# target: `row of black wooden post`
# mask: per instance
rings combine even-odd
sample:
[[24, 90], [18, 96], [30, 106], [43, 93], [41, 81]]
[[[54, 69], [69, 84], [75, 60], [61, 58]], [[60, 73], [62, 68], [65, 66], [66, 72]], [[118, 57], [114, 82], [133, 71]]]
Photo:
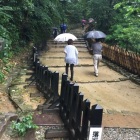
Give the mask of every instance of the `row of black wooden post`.
[[36, 85], [39, 90], [43, 93], [49, 103], [52, 103], [47, 107], [50, 108], [55, 108], [56, 106], [59, 107], [60, 113], [60, 115], [65, 125], [69, 132], [69, 139], [72, 140], [87, 140], [89, 135], [89, 130], [90, 126], [97, 127], [101, 127], [102, 123], [102, 118], [103, 108], [100, 106], [96, 104], [92, 106], [89, 105], [91, 104], [88, 99], [84, 100], [84, 94], [80, 92], [79, 91], [79, 87], [77, 83], [72, 82], [67, 79], [67, 74], [62, 74], [60, 96], [58, 92], [59, 80], [59, 73], [50, 71], [48, 67], [42, 65], [37, 57], [35, 57], [37, 52], [35, 50], [34, 54], [34, 59], [35, 73]]
[[71, 81], [67, 80], [67, 75], [63, 73], [62, 78], [61, 88], [60, 101], [60, 114], [63, 121], [69, 131], [70, 136], [69, 134], [71, 140], [87, 140], [87, 139], [89, 135], [89, 128], [90, 126], [95, 127], [101, 127], [102, 123], [102, 115], [103, 111], [102, 107], [96, 104], [91, 107], [90, 106], [90, 101], [87, 99], [84, 100], [84, 96], [83, 93], [79, 92], [79, 87], [77, 83], [69, 82]]
[[38, 60], [36, 63], [36, 71], [35, 69], [36, 75], [35, 73], [36, 77], [36, 83], [37, 89], [43, 93], [45, 98], [47, 99], [47, 103], [45, 104], [50, 104], [51, 107], [51, 104], [49, 103], [54, 103], [55, 101], [53, 100], [57, 100], [59, 97], [58, 93], [59, 79], [59, 73], [55, 71], [55, 72], [50, 71], [48, 67], [46, 66], [41, 65], [41, 64]]

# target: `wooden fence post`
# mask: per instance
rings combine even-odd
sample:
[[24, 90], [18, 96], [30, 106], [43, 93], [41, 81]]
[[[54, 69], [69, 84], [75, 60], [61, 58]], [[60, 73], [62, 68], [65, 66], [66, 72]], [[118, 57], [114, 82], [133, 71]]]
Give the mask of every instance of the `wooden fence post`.
[[81, 134], [81, 138], [80, 136], [81, 140], [85, 140], [89, 137], [88, 136], [89, 131], [88, 133], [89, 129], [89, 125], [90, 111], [90, 101], [86, 99], [83, 103], [83, 114], [82, 123]]
[[96, 104], [97, 105], [93, 105], [91, 109], [90, 121], [90, 125], [94, 127], [101, 127], [102, 123], [102, 119], [103, 109], [100, 105]]

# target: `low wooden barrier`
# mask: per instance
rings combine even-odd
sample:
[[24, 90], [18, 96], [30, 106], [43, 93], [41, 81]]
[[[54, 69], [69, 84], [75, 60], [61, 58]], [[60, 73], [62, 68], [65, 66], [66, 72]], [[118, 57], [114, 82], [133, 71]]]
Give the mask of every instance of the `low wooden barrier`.
[[41, 64], [36, 54], [36, 58], [34, 58], [35, 74], [35, 80], [37, 89], [43, 93], [45, 98], [47, 99], [47, 102], [44, 104], [46, 108], [44, 109], [55, 109], [59, 109], [60, 115], [64, 123], [66, 129], [68, 130], [69, 134], [68, 136], [70, 140], [85, 140], [89, 139], [90, 127], [100, 127], [101, 129], [102, 121], [103, 108], [98, 105], [96, 105], [90, 106], [90, 102], [88, 99], [84, 100], [84, 95], [81, 93], [79, 93], [79, 87], [77, 83], [70, 82], [67, 78], [67, 74], [62, 74], [61, 85], [61, 91], [60, 96], [58, 92], [59, 82], [59, 73], [55, 71], [55, 72], [50, 71], [48, 67]]
[[[81, 93], [79, 93], [79, 86], [75, 83], [71, 82], [68, 80], [67, 79], [67, 75], [63, 73], [62, 78], [61, 88], [60, 103], [60, 115], [65, 125], [69, 132], [69, 139], [72, 140], [87, 140], [89, 136], [89, 129], [91, 126], [94, 127], [101, 127], [102, 123], [102, 118], [103, 108], [98, 105], [93, 105], [90, 110], [90, 102], [88, 99], [84, 100], [84, 95]], [[98, 109], [95, 107], [98, 106]]]
[[132, 52], [129, 52], [119, 47], [115, 46], [109, 46], [105, 44], [103, 44], [103, 57], [124, 68], [135, 74], [140, 75], [140, 55], [136, 54]]
[[[44, 94], [44, 96], [47, 100], [48, 101], [44, 104], [49, 104], [51, 106], [52, 103], [56, 101], [59, 97], [58, 91], [59, 77], [59, 73], [55, 71], [55, 72], [50, 71], [48, 67], [43, 65], [38, 61], [36, 61], [35, 68], [36, 66], [35, 70], [36, 68], [35, 72], [35, 76], [36, 86], [38, 90]], [[49, 106], [48, 107], [49, 109]]]

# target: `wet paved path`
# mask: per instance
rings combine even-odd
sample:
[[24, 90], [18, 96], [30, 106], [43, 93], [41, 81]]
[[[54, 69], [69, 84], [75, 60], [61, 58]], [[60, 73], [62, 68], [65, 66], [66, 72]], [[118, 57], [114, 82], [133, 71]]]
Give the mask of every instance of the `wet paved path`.
[[[121, 128], [137, 128], [136, 132], [132, 134], [133, 140], [135, 135], [137, 132], [136, 139], [140, 137], [140, 130], [139, 132], [140, 124], [140, 85], [133, 83], [128, 77], [121, 74], [114, 70], [110, 67], [108, 67], [107, 63], [101, 62], [99, 69], [99, 77], [95, 77], [93, 73], [93, 64], [92, 55], [88, 51], [85, 43], [83, 39], [78, 39], [80, 40], [74, 42], [74, 44], [77, 48], [79, 52], [79, 64], [75, 67], [74, 82], [78, 83], [79, 87], [79, 92], [82, 92], [84, 95], [84, 99], [89, 99], [91, 105], [98, 104], [102, 106], [104, 111], [102, 125], [104, 128], [107, 127], [106, 129], [119, 128], [116, 133], [118, 139], [119, 132], [124, 132], [124, 136], [127, 132], [122, 131]], [[29, 84], [31, 81], [26, 81], [32, 74], [32, 72], [23, 67], [20, 73], [21, 76], [19, 81], [18, 77], [17, 79], [10, 89], [11, 89], [11, 95], [15, 101], [19, 98], [21, 100], [17, 103], [23, 111], [29, 109], [36, 110], [37, 106], [44, 104], [45, 100], [42, 94], [38, 91], [34, 85], [27, 88], [23, 88], [24, 86]], [[43, 52], [40, 56], [41, 63], [48, 66], [50, 70], [54, 71], [58, 71], [60, 73], [59, 92], [60, 93], [61, 80], [61, 76], [65, 71], [64, 53], [63, 52], [65, 43], [60, 43], [56, 44], [53, 40], [50, 40], [48, 44], [49, 48], [50, 48], [48, 52]], [[51, 125], [57, 121], [58, 125], [63, 125], [61, 118], [56, 118], [60, 116], [53, 116], [49, 114], [40, 114], [38, 118], [39, 118], [39, 123], [37, 119], [36, 122], [39, 125], [47, 125], [51, 124]], [[5, 128], [5, 116], [0, 116], [0, 138]], [[77, 30], [70, 31], [78, 37], [81, 38], [82, 34], [81, 30], [77, 29]], [[104, 129], [106, 135], [115, 135], [113, 130], [107, 130], [108, 132]], [[30, 139], [34, 137], [29, 133], [30, 138], [24, 138], [26, 139]], [[3, 138], [5, 135], [1, 139], [6, 140], [10, 140], [12, 139]], [[31, 74], [27, 75], [27, 72], [31, 73]], [[10, 119], [6, 119], [8, 123]], [[105, 140], [109, 140], [108, 136]], [[44, 137], [44, 130], [42, 134]], [[22, 92], [22, 94], [16, 95]], [[23, 100], [25, 102], [20, 102]], [[114, 138], [110, 139], [114, 140]], [[13, 116], [16, 117], [18, 116]]]
[[[86, 47], [86, 45], [83, 39], [79, 37], [79, 40], [74, 42], [74, 44], [77, 48], [79, 52], [79, 63], [76, 67], [75, 65], [74, 74], [74, 82], [78, 83], [80, 89], [79, 91], [83, 93], [85, 99], [89, 99], [91, 103], [91, 105], [98, 104], [102, 106], [104, 110], [103, 121], [103, 126], [108, 127], [115, 127], [136, 128], [140, 128], [140, 119], [139, 121], [140, 115], [140, 86], [134, 83], [124, 76], [110, 68], [104, 63], [102, 62], [100, 63], [99, 72], [99, 76], [95, 77], [93, 73], [93, 63], [92, 56], [88, 51]], [[64, 48], [66, 44], [61, 42], [56, 44], [53, 40], [50, 40], [48, 44], [49, 48], [49, 52], [43, 52], [40, 57], [41, 62], [43, 65], [47, 65], [51, 71], [57, 71], [60, 73], [60, 77], [65, 71], [64, 53], [63, 52]], [[81, 37], [82, 35], [82, 31], [80, 30], [74, 30], [70, 32], [76, 35], [76, 36]], [[61, 78], [60, 78], [60, 82], [58, 83], [61, 83]]]

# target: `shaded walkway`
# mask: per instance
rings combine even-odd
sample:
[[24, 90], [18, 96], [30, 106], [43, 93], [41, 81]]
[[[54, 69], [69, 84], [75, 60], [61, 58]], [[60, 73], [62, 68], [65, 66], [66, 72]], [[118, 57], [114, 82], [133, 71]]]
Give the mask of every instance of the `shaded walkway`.
[[[104, 110], [104, 121], [108, 119], [109, 121], [102, 123], [106, 126], [111, 126], [110, 121], [115, 116], [107, 117], [113, 114], [117, 116], [119, 114], [120, 117], [115, 117], [121, 126], [122, 122], [121, 124], [122, 119], [126, 120], [126, 118], [121, 116], [128, 115], [133, 115], [137, 118], [139, 118], [140, 107], [139, 109], [140, 104], [139, 99], [140, 101], [140, 96], [139, 92], [140, 90], [140, 86], [136, 84], [129, 80], [129, 78], [115, 71], [106, 65], [107, 64], [102, 62], [100, 63], [99, 72], [99, 77], [95, 77], [93, 73], [93, 64], [92, 55], [90, 55], [86, 47], [86, 45], [83, 39], [79, 37], [79, 40], [74, 42], [74, 44], [77, 48], [79, 52], [79, 63], [75, 68], [74, 78], [74, 82], [78, 83], [80, 90], [84, 95], [85, 99], [89, 99], [92, 105], [94, 104], [98, 104], [102, 106]], [[43, 65], [47, 65], [51, 71], [57, 71], [60, 73], [60, 77], [65, 71], [64, 52], [63, 54], [64, 46], [67, 44], [61, 42], [56, 44], [51, 39], [49, 43], [48, 42], [49, 47], [49, 51], [48, 52], [44, 52], [40, 57], [41, 62]], [[82, 35], [82, 30], [78, 29], [72, 31], [70, 32], [76, 35], [76, 36], [81, 37]], [[136, 127], [140, 126], [140, 121], [138, 121]], [[126, 122], [124, 126], [125, 128], [128, 124]], [[130, 119], [131, 123], [134, 119]], [[133, 123], [132, 126], [134, 127]], [[118, 120], [120, 119], [121, 121]]]

